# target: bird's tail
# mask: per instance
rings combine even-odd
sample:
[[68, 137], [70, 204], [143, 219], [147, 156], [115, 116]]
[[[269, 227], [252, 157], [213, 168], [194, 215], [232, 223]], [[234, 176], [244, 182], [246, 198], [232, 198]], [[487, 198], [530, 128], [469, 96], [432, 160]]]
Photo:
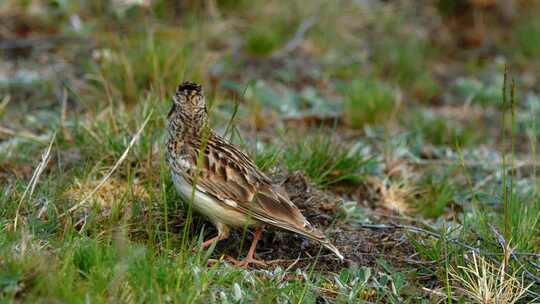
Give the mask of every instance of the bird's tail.
[[[293, 205], [295, 207], [290, 209], [293, 214], [288, 217], [283, 216], [283, 220], [277, 220], [261, 214], [259, 213], [252, 213], [255, 218], [270, 225], [274, 226], [297, 233], [320, 243], [331, 251], [342, 261], [344, 260], [344, 256], [340, 252], [326, 237], [324, 234], [308, 222], [300, 212], [291, 202], [286, 200], [282, 197], [280, 197], [285, 206]], [[247, 214], [252, 210], [246, 210]]]
[[324, 240], [327, 242], [321, 242], [321, 244], [331, 251], [342, 261], [344, 260], [344, 257], [336, 247], [331, 243], [327, 240]]
[[325, 247], [331, 251], [342, 261], [344, 260], [344, 257], [340, 252], [337, 247], [332, 244], [325, 236], [323, 233], [314, 227], [310, 225], [308, 225], [302, 229], [291, 229], [298, 233], [307, 237], [322, 244]]

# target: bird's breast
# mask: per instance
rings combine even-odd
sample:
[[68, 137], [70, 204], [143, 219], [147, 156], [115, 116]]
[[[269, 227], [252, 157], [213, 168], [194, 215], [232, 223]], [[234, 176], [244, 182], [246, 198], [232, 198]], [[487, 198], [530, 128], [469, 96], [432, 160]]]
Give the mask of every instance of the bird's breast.
[[260, 222], [237, 210], [231, 206], [231, 203], [221, 202], [216, 198], [194, 188], [192, 184], [187, 181], [179, 174], [172, 172], [173, 180], [176, 188], [183, 197], [186, 203], [191, 202], [194, 210], [199, 213], [206, 216], [214, 223], [218, 222], [233, 227], [250, 227], [259, 225]]

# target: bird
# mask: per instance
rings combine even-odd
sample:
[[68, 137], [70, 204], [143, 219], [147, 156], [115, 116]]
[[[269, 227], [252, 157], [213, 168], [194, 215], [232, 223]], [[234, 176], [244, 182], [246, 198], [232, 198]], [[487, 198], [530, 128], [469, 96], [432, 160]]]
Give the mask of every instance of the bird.
[[252, 264], [263, 266], [267, 264], [254, 258], [257, 243], [261, 236], [264, 227], [278, 228], [298, 234], [320, 243], [331, 251], [343, 262], [344, 257], [322, 232], [309, 223], [298, 208], [291, 201], [282, 187], [276, 184], [258, 168], [250, 157], [210, 128], [208, 122], [208, 109], [202, 86], [194, 82], [186, 81], [178, 86], [172, 98], [172, 106], [167, 115], [167, 128], [166, 159], [170, 169], [174, 186], [186, 203], [191, 204], [193, 210], [206, 217], [217, 229], [217, 235], [203, 242], [201, 248], [206, 249], [214, 243], [229, 238], [231, 228], [252, 228], [256, 229], [248, 254], [242, 261], [229, 257], [235, 265], [243, 267]]

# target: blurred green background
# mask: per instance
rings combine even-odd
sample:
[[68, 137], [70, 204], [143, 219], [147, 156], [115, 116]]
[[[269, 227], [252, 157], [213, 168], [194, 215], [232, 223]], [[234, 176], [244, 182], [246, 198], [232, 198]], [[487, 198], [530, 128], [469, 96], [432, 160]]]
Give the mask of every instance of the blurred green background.
[[[189, 302], [302, 302], [315, 303], [364, 301], [394, 303], [471, 302], [475, 298], [463, 290], [463, 268], [471, 263], [470, 249], [459, 244], [473, 244], [493, 268], [488, 268], [489, 277], [496, 278], [499, 265], [513, 278], [523, 278], [518, 289], [534, 283], [521, 300], [524, 304], [538, 296], [540, 238], [540, 184], [537, 179], [540, 100], [540, 1], [530, 0], [338, 0], [334, 1], [160, 0], [0, 0], [0, 287], [0, 300], [8, 302]], [[185, 240], [184, 210], [170, 180], [163, 156], [165, 118], [175, 86], [186, 80], [202, 83], [211, 106], [211, 126], [248, 152], [261, 169], [277, 180], [300, 171], [313, 198], [324, 203], [303, 211], [323, 225], [350, 259], [349, 264], [312, 272], [308, 260], [292, 269], [276, 268], [263, 274], [220, 265], [206, 268], [209, 257], [218, 260], [228, 249], [218, 248], [213, 253], [194, 255], [184, 247], [196, 243], [205, 223], [199, 220]], [[92, 197], [90, 206], [69, 214], [68, 210], [86, 197], [129, 146], [130, 139], [148, 116], [150, 120], [139, 140], [115, 174]], [[410, 233], [395, 234], [363, 229], [371, 223], [417, 225], [437, 234], [436, 238]], [[266, 235], [267, 243], [281, 248], [279, 258], [295, 260], [294, 252], [283, 244], [295, 243], [277, 234]], [[502, 240], [509, 240], [516, 256], [505, 259]], [[47, 164], [37, 179], [33, 177], [40, 162]], [[273, 257], [270, 245], [260, 254]], [[53, 152], [42, 157], [50, 142]], [[500, 279], [494, 290], [503, 290]]]

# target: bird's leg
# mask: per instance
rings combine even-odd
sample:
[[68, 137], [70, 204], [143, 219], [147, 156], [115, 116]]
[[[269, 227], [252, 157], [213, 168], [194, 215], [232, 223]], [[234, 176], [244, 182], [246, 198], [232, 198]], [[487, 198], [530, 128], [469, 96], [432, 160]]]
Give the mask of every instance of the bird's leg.
[[211, 238], [205, 241], [201, 244], [202, 249], [206, 249], [212, 245], [214, 243], [220, 240], [221, 240], [219, 235], [216, 236]]
[[262, 227], [258, 227], [256, 231], [251, 245], [247, 255], [245, 259], [238, 261], [233, 258], [229, 257], [228, 260], [238, 267], [245, 267], [252, 263], [261, 266], [266, 266], [266, 263], [264, 261], [256, 260], [254, 257], [256, 247], [257, 243], [261, 237], [263, 229]]
[[[226, 226], [222, 224], [218, 223], [216, 226], [218, 230], [218, 235], [207, 240], [202, 243], [201, 247], [202, 249], [206, 249], [210, 247], [213, 243], [223, 240], [229, 237], [230, 231], [230, 229]], [[195, 252], [199, 249], [195, 248], [192, 250]]]

